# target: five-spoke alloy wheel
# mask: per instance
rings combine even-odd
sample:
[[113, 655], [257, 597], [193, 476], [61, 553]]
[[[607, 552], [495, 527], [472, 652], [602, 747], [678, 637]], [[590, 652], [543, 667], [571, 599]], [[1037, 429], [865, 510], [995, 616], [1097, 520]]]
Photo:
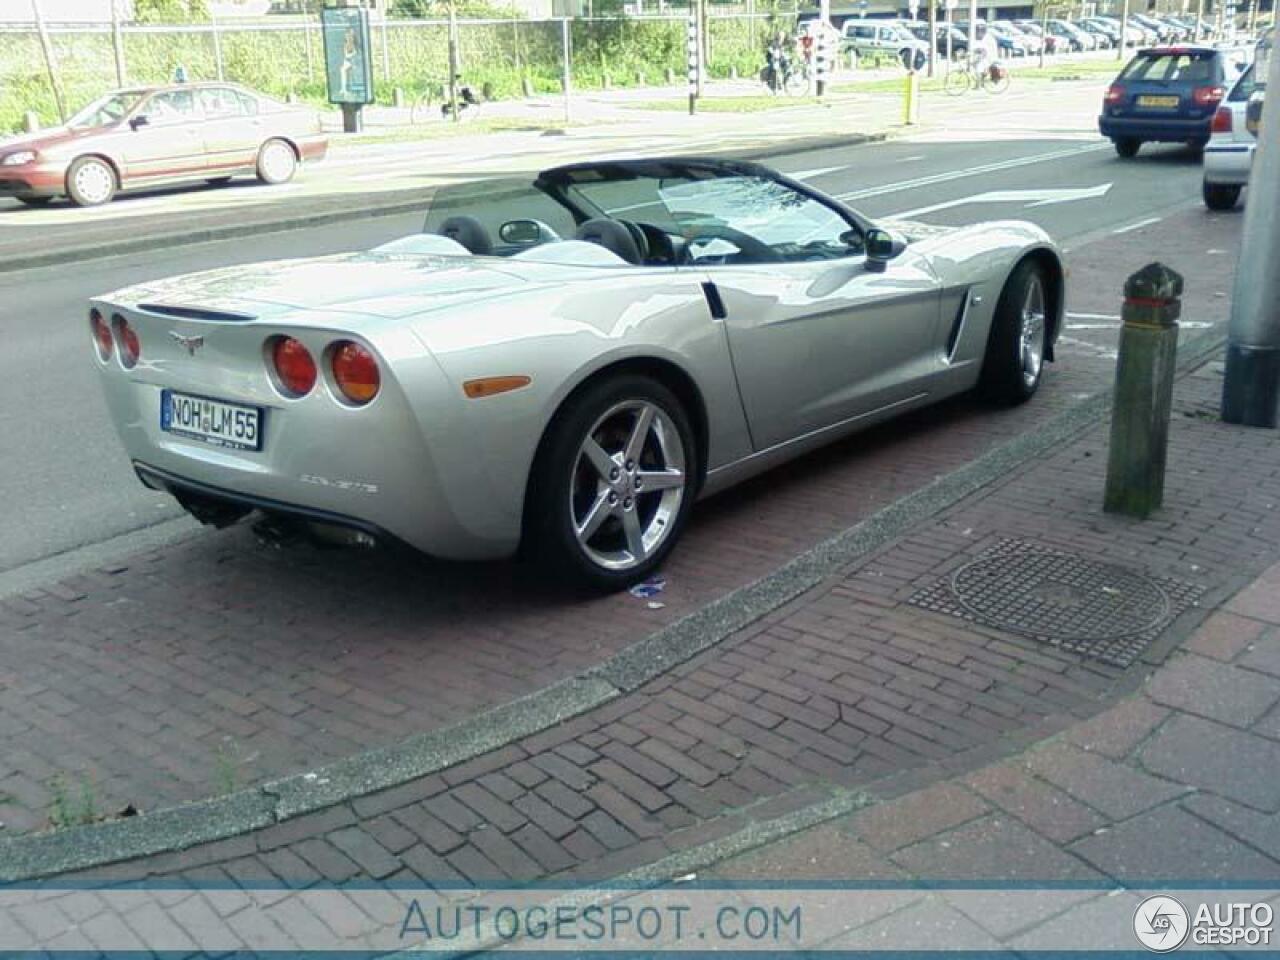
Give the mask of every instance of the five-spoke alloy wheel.
[[1040, 383], [1049, 340], [1050, 321], [1046, 279], [1042, 267], [1032, 260], [1024, 260], [1014, 269], [1001, 293], [993, 318], [978, 389], [989, 399], [997, 403], [1009, 405], [1025, 402], [1035, 393]]
[[644, 376], [622, 375], [592, 384], [568, 400], [547, 434], [534, 469], [527, 519], [535, 550], [558, 570], [601, 589], [617, 589], [639, 581], [658, 566], [674, 544], [687, 517], [696, 489], [698, 455], [688, 416], [677, 397], [661, 383]]

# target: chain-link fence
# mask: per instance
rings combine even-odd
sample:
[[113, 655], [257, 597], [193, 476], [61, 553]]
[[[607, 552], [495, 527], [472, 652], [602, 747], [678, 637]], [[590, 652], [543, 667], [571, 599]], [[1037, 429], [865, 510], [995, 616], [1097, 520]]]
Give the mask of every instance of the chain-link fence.
[[[278, 22], [159, 25], [47, 25], [52, 65], [71, 111], [114, 86], [171, 82], [180, 66], [189, 80], [232, 80], [274, 96], [323, 104], [325, 93], [324, 61], [319, 20], [291, 17]], [[685, 70], [685, 14], [655, 16], [570, 19], [572, 86], [578, 90], [682, 82]], [[560, 91], [564, 69], [561, 19], [540, 20], [465, 20], [458, 23], [460, 69], [466, 83], [496, 99]], [[442, 91], [448, 79], [448, 23], [442, 20], [375, 21], [372, 30], [376, 99], [389, 105], [397, 87], [411, 100]], [[50, 73], [35, 26], [0, 29], [0, 132], [19, 129], [26, 111], [34, 112], [45, 125], [59, 120]], [[708, 20], [709, 76], [751, 75], [760, 68], [767, 34], [794, 28], [794, 4], [784, 13], [713, 13]]]

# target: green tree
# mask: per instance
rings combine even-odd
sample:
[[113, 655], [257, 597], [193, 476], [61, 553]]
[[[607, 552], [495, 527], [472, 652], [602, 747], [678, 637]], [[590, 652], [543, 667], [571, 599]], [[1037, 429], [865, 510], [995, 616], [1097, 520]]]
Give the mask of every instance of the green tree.
[[206, 21], [210, 19], [206, 0], [134, 0], [134, 20], [143, 23], [173, 23], [199, 21]]

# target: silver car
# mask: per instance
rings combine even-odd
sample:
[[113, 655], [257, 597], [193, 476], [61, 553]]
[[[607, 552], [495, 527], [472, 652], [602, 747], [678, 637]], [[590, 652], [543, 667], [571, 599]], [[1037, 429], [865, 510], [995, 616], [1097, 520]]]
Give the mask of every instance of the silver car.
[[618, 589], [648, 576], [676, 544], [696, 500], [851, 432], [975, 387], [997, 404], [1021, 403], [1035, 394], [1064, 316], [1064, 272], [1058, 249], [1040, 227], [1011, 220], [956, 229], [873, 223], [834, 199], [757, 164], [714, 159], [667, 158], [577, 164], [544, 171], [531, 182], [485, 182], [438, 191], [422, 232], [365, 252], [230, 268], [122, 290], [93, 300], [89, 317], [92, 349], [112, 418], [139, 478], [170, 493], [199, 520], [222, 526], [258, 509], [276, 521], [363, 542], [398, 541], [438, 557], [468, 559], [523, 554], [597, 588]]

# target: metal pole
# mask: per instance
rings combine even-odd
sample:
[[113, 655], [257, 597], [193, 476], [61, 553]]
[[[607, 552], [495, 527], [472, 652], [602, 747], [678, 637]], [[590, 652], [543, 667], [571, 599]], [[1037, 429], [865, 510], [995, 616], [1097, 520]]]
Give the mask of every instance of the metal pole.
[[48, 73], [60, 121], [65, 122], [67, 118], [66, 104], [59, 78], [56, 58], [42, 16], [39, 0], [30, 0]]
[[687, 73], [688, 95], [688, 111], [691, 116], [695, 114], [697, 101], [700, 94], [701, 60], [701, 45], [699, 35], [699, 18], [696, 6], [691, 4], [687, 27]]
[[928, 26], [929, 43], [928, 64], [927, 69], [929, 77], [934, 77], [935, 62], [937, 51], [937, 6], [938, 0], [928, 0], [929, 5]]
[[303, 24], [303, 37], [307, 68], [307, 78], [309, 83], [314, 77], [314, 55], [312, 47], [310, 23], [308, 19], [304, 19]]
[[391, 77], [388, 32], [388, 22], [386, 10], [382, 14], [381, 46], [382, 62], [384, 81], [390, 83]]
[[109, 0], [111, 5], [112, 25], [112, 35], [117, 85], [123, 88], [127, 83], [127, 75], [122, 28], [122, 21], [119, 0]]
[[697, 84], [696, 93], [700, 99], [705, 93], [705, 79], [706, 67], [709, 61], [708, 56], [706, 7], [705, 0], [695, 0], [695, 5], [697, 24], [698, 57]]
[[[1275, 215], [1280, 199], [1280, 116], [1273, 102], [1257, 131], [1258, 142], [1252, 168], [1230, 318], [1221, 416], [1225, 422], [1275, 428], [1278, 402], [1280, 395], [1280, 218]], [[1268, 55], [1267, 83], [1272, 101], [1280, 92], [1280, 58], [1272, 48]]]
[[971, 62], [974, 55], [976, 46], [976, 24], [978, 9], [978, 4], [977, 0], [970, 0], [969, 5], [968, 48], [968, 55]]
[[1123, 60], [1125, 55], [1125, 34], [1127, 30], [1127, 24], [1129, 13], [1129, 0], [1123, 0], [1122, 5], [1121, 30], [1120, 39], [1117, 50], [1117, 60]]
[[1196, 25], [1195, 34], [1195, 38], [1199, 40], [1203, 31], [1203, 21], [1205, 4], [1205, 0], [1197, 0]]
[[946, 4], [945, 11], [946, 31], [946, 51], [948, 74], [954, 59], [951, 9], [953, 0], [943, 0]]
[[216, 72], [217, 79], [221, 82], [225, 80], [224, 73], [224, 68], [219, 25], [216, 14], [210, 8], [210, 14], [212, 26]]
[[1044, 51], [1048, 48], [1049, 35], [1047, 24], [1049, 17], [1050, 7], [1049, 3], [1045, 0], [1042, 7], [1041, 29], [1042, 49], [1042, 61], [1041, 65], [1043, 66], [1043, 61]]
[[562, 82], [564, 105], [564, 115], [566, 124], [570, 123], [571, 107], [571, 91], [572, 83], [571, 60], [571, 34], [569, 17], [561, 19], [562, 47]]
[[460, 122], [460, 112], [458, 108], [458, 90], [457, 81], [459, 66], [456, 6], [454, 0], [450, 0], [448, 7], [448, 62], [449, 66], [448, 93], [452, 122]]

